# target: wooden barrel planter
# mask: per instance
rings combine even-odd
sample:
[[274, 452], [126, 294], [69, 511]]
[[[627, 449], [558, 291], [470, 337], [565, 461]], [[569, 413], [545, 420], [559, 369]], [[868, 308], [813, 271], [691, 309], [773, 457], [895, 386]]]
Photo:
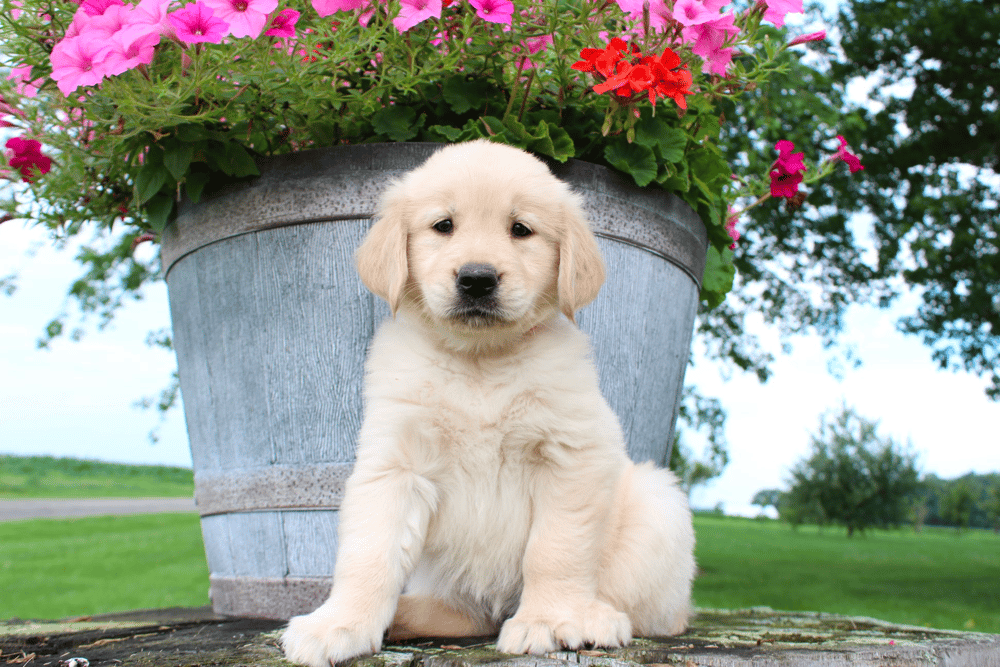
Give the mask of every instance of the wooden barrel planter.
[[[282, 619], [315, 609], [328, 594], [337, 546], [338, 507], [354, 460], [355, 438], [361, 422], [363, 359], [376, 327], [389, 313], [386, 305], [366, 291], [354, 269], [353, 254], [368, 229], [382, 190], [392, 178], [421, 164], [439, 145], [403, 143], [328, 148], [281, 156], [263, 162], [259, 178], [186, 207], [163, 234], [162, 246], [185, 415], [195, 471], [196, 495], [211, 578], [211, 598], [216, 613]], [[592, 336], [603, 393], [620, 417], [633, 460], [667, 461], [691, 338], [707, 244], [703, 223], [681, 200], [662, 191], [635, 188], [605, 168], [574, 161], [552, 169], [581, 193], [606, 261], [609, 277], [597, 300], [577, 315], [580, 327]]]

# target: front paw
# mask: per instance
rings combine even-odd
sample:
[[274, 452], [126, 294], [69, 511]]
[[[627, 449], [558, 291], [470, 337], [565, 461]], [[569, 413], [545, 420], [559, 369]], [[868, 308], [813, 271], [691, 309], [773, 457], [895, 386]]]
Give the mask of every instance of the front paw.
[[604, 602], [595, 601], [566, 613], [525, 613], [520, 611], [503, 625], [497, 643], [497, 649], [505, 653], [542, 655], [562, 648], [577, 649], [585, 645], [605, 647], [625, 646], [631, 639], [631, 624], [627, 616]]
[[286, 657], [290, 662], [311, 667], [330, 667], [351, 658], [380, 651], [384, 628], [365, 627], [356, 623], [345, 623], [322, 607], [311, 614], [292, 618], [280, 641]]

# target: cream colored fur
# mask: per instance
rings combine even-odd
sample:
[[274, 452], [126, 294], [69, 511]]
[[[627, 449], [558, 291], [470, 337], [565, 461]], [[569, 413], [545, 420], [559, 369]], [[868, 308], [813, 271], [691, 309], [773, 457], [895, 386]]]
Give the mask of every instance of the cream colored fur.
[[[600, 393], [587, 337], [571, 323], [574, 312], [594, 299], [604, 278], [603, 263], [576, 196], [537, 159], [516, 149], [483, 141], [446, 147], [388, 189], [379, 218], [357, 255], [359, 273], [370, 290], [387, 300], [396, 315], [378, 331], [367, 359], [366, 412], [358, 441], [357, 460], [341, 509], [338, 554], [331, 598], [313, 613], [292, 619], [281, 640], [289, 661], [320, 667], [379, 650], [386, 631], [394, 638], [499, 634], [496, 647], [502, 652], [542, 654], [563, 647], [624, 645], [634, 635], [668, 635], [683, 632], [689, 619], [694, 539], [690, 511], [672, 473], [629, 461], [618, 421]], [[453, 317], [458, 270], [470, 261], [497, 268], [500, 316], [486, 324]], [[517, 222], [533, 232], [521, 238], [510, 232]], [[446, 218], [453, 222], [447, 235], [432, 228]]]

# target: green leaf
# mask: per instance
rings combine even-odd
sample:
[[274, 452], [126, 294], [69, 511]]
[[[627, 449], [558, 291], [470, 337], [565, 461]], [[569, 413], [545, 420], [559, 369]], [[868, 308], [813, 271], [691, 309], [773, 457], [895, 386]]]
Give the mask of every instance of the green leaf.
[[685, 150], [688, 140], [687, 134], [680, 128], [672, 127], [660, 117], [644, 117], [637, 122], [635, 127], [636, 131], [635, 142], [653, 149], [662, 160], [671, 163], [679, 163], [685, 161]]
[[163, 194], [159, 194], [151, 198], [145, 207], [146, 217], [147, 221], [154, 231], [158, 232], [162, 232], [168, 221], [174, 206], [174, 201], [172, 197]]
[[466, 131], [462, 129], [450, 126], [435, 125], [427, 129], [431, 132], [436, 133], [445, 139], [446, 141], [455, 143], [463, 139], [463, 136]]
[[202, 193], [211, 176], [210, 173], [201, 171], [188, 174], [185, 180], [185, 192], [187, 196], [193, 203], [199, 203]]
[[389, 106], [381, 109], [372, 116], [372, 125], [376, 132], [386, 136], [393, 141], [404, 142], [417, 136], [423, 117], [418, 120], [416, 112], [410, 106]]
[[726, 295], [732, 288], [735, 275], [735, 268], [733, 264], [734, 252], [726, 247], [721, 253], [714, 245], [709, 245], [705, 270], [702, 281], [701, 298], [708, 303], [709, 308], [713, 308], [721, 304], [724, 300]]
[[245, 147], [234, 141], [227, 141], [224, 145], [224, 155], [217, 162], [219, 169], [228, 175], [239, 178], [250, 176], [256, 176], [260, 173], [252, 157]]
[[665, 189], [672, 192], [687, 192], [691, 186], [688, 163], [684, 160], [677, 163], [667, 163], [663, 165], [663, 169], [656, 179], [659, 184]]
[[209, 133], [203, 125], [197, 124], [184, 124], [176, 126], [176, 136], [180, 141], [188, 143], [195, 143], [204, 141], [209, 138]]
[[481, 108], [485, 106], [488, 100], [489, 84], [484, 78], [471, 78], [464, 76], [456, 76], [445, 80], [442, 89], [442, 94], [445, 100], [454, 112], [458, 114], [464, 114], [475, 108]]
[[134, 195], [137, 205], [141, 207], [143, 205], [159, 192], [171, 176], [170, 172], [161, 164], [151, 163], [146, 163], [139, 171], [135, 178], [134, 191]]
[[575, 146], [570, 136], [564, 129], [550, 124], [543, 120], [538, 123], [533, 132], [529, 135], [531, 139], [527, 146], [528, 150], [554, 158], [563, 163], [575, 154]]
[[628, 143], [623, 140], [609, 144], [604, 151], [604, 157], [611, 166], [623, 172], [630, 174], [639, 186], [646, 186], [656, 178], [658, 167], [653, 150], [637, 143]]
[[176, 182], [183, 179], [190, 165], [194, 155], [195, 147], [191, 144], [180, 143], [165, 150], [163, 160], [163, 164], [168, 170]]

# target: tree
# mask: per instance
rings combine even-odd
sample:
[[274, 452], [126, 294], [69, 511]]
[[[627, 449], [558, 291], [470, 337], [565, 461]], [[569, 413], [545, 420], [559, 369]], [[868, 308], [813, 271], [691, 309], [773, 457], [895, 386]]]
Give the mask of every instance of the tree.
[[857, 110], [861, 117], [852, 139], [865, 155], [866, 179], [855, 179], [836, 193], [838, 206], [874, 212], [879, 275], [899, 275], [911, 289], [916, 289], [922, 301], [916, 312], [899, 322], [903, 332], [920, 335], [942, 367], [963, 368], [991, 379], [988, 395], [1000, 400], [1000, 180], [997, 176], [1000, 154], [1000, 66], [996, 55], [1000, 36], [1000, 5], [994, 0], [850, 0], [839, 17], [844, 59], [830, 70], [841, 86], [855, 76], [875, 77], [867, 110]]
[[974, 503], [972, 492], [968, 483], [962, 481], [952, 487], [947, 495], [942, 499], [941, 508], [942, 517], [951, 525], [955, 526], [959, 533], [969, 527]]
[[772, 506], [777, 510], [782, 499], [783, 493], [780, 489], [762, 489], [756, 493], [751, 501], [753, 505], [759, 506], [763, 509]]
[[882, 438], [877, 433], [877, 423], [861, 417], [845, 405], [839, 411], [821, 416], [819, 431], [811, 437], [811, 453], [793, 467], [790, 489], [787, 495], [788, 515], [801, 519], [814, 520], [821, 524], [833, 523], [845, 526], [849, 537], [872, 527], [882, 528], [897, 527], [906, 520], [911, 503], [920, 488], [914, 455], [890, 438]]
[[[689, 495], [693, 488], [721, 475], [729, 461], [725, 430], [726, 413], [717, 399], [704, 397], [692, 388], [685, 388], [679, 407], [678, 425], [670, 455], [668, 466], [678, 477], [683, 488]], [[706, 433], [707, 443], [706, 456], [700, 460], [693, 459], [693, 452], [684, 445], [683, 436], [685, 432], [697, 432], [702, 431]]]

